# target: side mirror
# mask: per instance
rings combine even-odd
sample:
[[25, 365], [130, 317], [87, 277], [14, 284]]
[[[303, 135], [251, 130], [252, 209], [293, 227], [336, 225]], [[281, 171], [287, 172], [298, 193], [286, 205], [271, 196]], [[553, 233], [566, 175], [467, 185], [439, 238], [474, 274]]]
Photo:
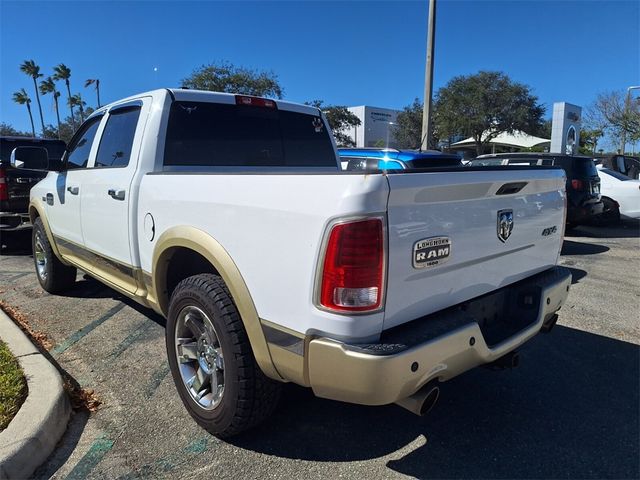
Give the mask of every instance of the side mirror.
[[47, 171], [49, 166], [48, 151], [42, 147], [36, 147], [24, 146], [22, 147], [18, 147], [13, 150], [10, 157], [10, 164], [16, 168], [35, 170], [42, 170]]

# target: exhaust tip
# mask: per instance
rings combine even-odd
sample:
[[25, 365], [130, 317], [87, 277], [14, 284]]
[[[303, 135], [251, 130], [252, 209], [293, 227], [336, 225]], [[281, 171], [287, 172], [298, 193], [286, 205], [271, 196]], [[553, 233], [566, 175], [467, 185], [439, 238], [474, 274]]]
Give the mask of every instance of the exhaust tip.
[[397, 401], [396, 404], [419, 416], [423, 416], [432, 410], [438, 399], [440, 390], [438, 386], [428, 384], [420, 390], [407, 398]]
[[549, 333], [553, 328], [556, 324], [558, 319], [558, 315], [554, 314], [549, 320], [542, 325], [541, 330], [544, 333]]
[[422, 416], [428, 413], [432, 410], [436, 403], [439, 397], [439, 393], [440, 391], [439, 387], [433, 387], [427, 394], [427, 395], [422, 403], [420, 410], [420, 415]]

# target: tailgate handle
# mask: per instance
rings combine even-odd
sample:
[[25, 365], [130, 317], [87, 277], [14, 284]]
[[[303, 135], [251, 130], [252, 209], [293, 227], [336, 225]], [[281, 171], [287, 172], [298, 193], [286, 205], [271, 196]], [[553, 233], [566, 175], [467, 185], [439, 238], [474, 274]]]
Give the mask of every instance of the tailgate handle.
[[501, 186], [496, 193], [496, 195], [506, 195], [518, 193], [520, 191], [526, 186], [528, 182], [514, 182], [510, 183], [507, 183]]

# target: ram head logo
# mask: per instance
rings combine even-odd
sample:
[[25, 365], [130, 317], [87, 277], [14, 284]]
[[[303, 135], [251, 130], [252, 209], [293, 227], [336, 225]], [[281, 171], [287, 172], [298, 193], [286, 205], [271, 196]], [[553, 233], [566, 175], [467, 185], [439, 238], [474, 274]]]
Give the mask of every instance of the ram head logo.
[[504, 243], [509, 238], [513, 230], [514, 224], [513, 210], [509, 209], [505, 210], [501, 210], [497, 212], [497, 235], [500, 240]]

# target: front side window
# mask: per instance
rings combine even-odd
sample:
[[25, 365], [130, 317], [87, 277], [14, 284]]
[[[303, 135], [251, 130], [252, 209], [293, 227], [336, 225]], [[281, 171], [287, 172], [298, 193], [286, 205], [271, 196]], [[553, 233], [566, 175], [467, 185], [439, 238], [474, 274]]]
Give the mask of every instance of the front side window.
[[95, 167], [126, 167], [129, 163], [134, 138], [140, 112], [140, 106], [135, 106], [118, 109], [109, 113], [109, 116], [101, 139], [96, 158]]
[[66, 155], [66, 170], [86, 168], [87, 166], [92, 145], [99, 125], [102, 118], [101, 116], [97, 116], [86, 121], [80, 128], [78, 132], [69, 145]]
[[171, 107], [168, 123], [164, 156], [164, 165], [176, 166], [257, 167], [337, 167], [336, 158], [330, 134], [319, 116], [263, 107], [240, 105], [175, 101]]

